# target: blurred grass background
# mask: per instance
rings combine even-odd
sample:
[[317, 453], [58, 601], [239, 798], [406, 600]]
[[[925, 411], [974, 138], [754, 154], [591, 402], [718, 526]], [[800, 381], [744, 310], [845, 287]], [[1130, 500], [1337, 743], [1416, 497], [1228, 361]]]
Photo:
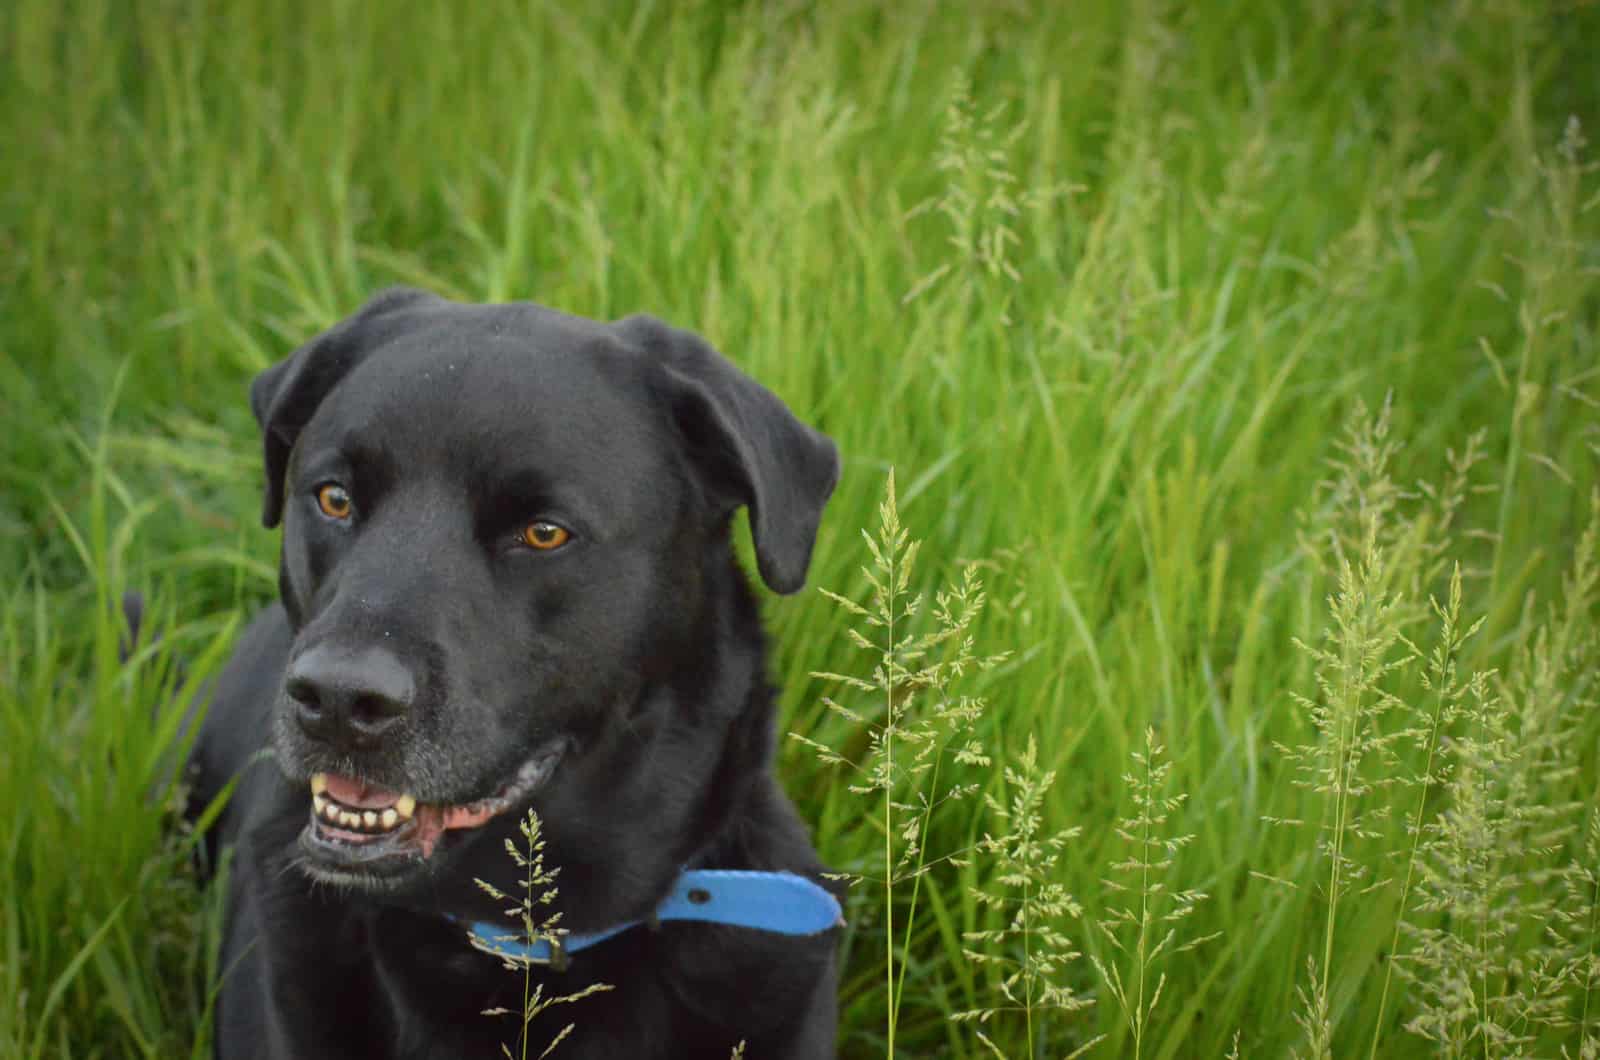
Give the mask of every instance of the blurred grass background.
[[[407, 5], [13, 0], [0, 16], [0, 793], [13, 808], [0, 840], [0, 1055], [167, 1056], [202, 1050], [214, 910], [194, 893], [156, 791], [176, 747], [174, 653], [202, 677], [239, 619], [274, 591], [276, 536], [259, 528], [259, 445], [244, 397], [250, 377], [387, 283], [411, 282], [466, 299], [528, 298], [596, 318], [646, 310], [700, 331], [840, 443], [846, 472], [819, 539], [809, 584], [860, 597], [869, 530], [891, 466], [927, 586], [981, 560], [992, 601], [973, 632], [982, 651], [1014, 653], [978, 682], [990, 708], [976, 730], [996, 758], [990, 789], [1032, 735], [1057, 778], [1042, 807], [1048, 829], [1081, 828], [1057, 868], [1085, 910], [1067, 925], [1085, 954], [1111, 956], [1097, 922], [1131, 793], [1122, 776], [1152, 725], [1173, 761], [1177, 885], [1208, 892], [1183, 931], [1220, 937], [1167, 962], [1164, 995], [1137, 1048], [1149, 1056], [1268, 1055], [1302, 1047], [1306, 956], [1322, 962], [1333, 1054], [1426, 1055], [1434, 1046], [1404, 1029], [1423, 999], [1399, 983], [1378, 998], [1400, 902], [1381, 867], [1411, 842], [1402, 811], [1365, 841], [1373, 882], [1327, 928], [1326, 855], [1314, 837], [1263, 818], [1317, 819], [1326, 809], [1277, 748], [1315, 743], [1316, 659], [1338, 567], [1315, 542], [1348, 497], [1320, 488], [1357, 412], [1389, 405], [1391, 503], [1438, 547], [1409, 562], [1407, 635], [1424, 638], [1427, 601], [1462, 563], [1466, 612], [1484, 620], [1461, 665], [1513, 675], [1555, 600], [1569, 599], [1572, 652], [1538, 700], [1561, 738], [1535, 755], [1525, 800], [1572, 816], [1537, 856], [1562, 871], [1583, 863], [1583, 820], [1600, 791], [1594, 597], [1560, 590], [1577, 557], [1600, 454], [1600, 214], [1594, 165], [1600, 8], [1503, 0], [1249, 5], [872, 2]], [[901, 1055], [990, 1055], [949, 1013], [983, 1006], [999, 983], [963, 956], [961, 933], [986, 925], [972, 891], [993, 881], [982, 858], [925, 876], [895, 1040]], [[818, 704], [831, 685], [807, 675], [862, 666], [837, 608], [810, 592], [769, 606], [788, 727], [848, 751], [860, 738]], [[839, 773], [786, 743], [781, 767], [828, 860], [862, 872], [882, 843]], [[863, 888], [851, 912], [841, 1052], [883, 1056], [887, 1013], [878, 896]], [[1034, 1052], [1057, 1057], [1103, 1033], [1097, 1055], [1134, 1055], [1133, 1037], [1085, 960], [1054, 973], [1100, 1003], [1033, 1027]], [[125, 587], [148, 594], [163, 642], [118, 665], [114, 603]], [[936, 818], [929, 851], [963, 850], [992, 825], [974, 800]], [[1448, 523], [1414, 483], [1445, 481], [1474, 436], [1479, 459]], [[1557, 1022], [1532, 1027], [1533, 1049], [1577, 1053], [1585, 1032]], [[1009, 1055], [1026, 1055], [1023, 1023], [1002, 1012], [983, 1029]], [[1562, 1003], [1597, 1036], [1593, 971]], [[1554, 875], [1512, 865], [1518, 893], [1557, 887]], [[1542, 930], [1519, 922], [1510, 953], [1535, 953]], [[1402, 700], [1424, 698], [1409, 670], [1387, 688]]]

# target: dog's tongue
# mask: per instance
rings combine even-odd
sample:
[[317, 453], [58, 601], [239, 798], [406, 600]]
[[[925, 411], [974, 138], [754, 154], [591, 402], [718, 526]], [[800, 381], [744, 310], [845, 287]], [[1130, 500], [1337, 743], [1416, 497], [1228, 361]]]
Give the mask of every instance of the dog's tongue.
[[365, 809], [387, 808], [394, 805], [402, 794], [357, 779], [330, 773], [326, 775], [326, 792], [329, 797], [346, 806]]

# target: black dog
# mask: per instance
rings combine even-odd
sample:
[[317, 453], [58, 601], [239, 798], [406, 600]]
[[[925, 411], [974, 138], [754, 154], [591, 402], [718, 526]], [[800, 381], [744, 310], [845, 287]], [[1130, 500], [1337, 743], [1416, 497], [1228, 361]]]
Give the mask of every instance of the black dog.
[[747, 506], [761, 578], [779, 593], [802, 587], [819, 518], [839, 474], [835, 447], [697, 337], [641, 316], [606, 325], [528, 304], [469, 306], [405, 289], [388, 291], [257, 378], [250, 397], [265, 438], [265, 523], [283, 523], [279, 602], [254, 620], [217, 684], [190, 763], [197, 806], [241, 776], [211, 839], [212, 850], [234, 848], [215, 1031], [219, 1057], [492, 1057], [518, 1042], [524, 976], [469, 944], [468, 923], [517, 927], [475, 878], [518, 898], [520, 871], [504, 849], [529, 807], [542, 818], [546, 865], [559, 866], [557, 909], [575, 937], [642, 922], [530, 973], [548, 998], [601, 982], [614, 988], [538, 1015], [529, 1028], [532, 1056], [572, 1022], [558, 1057], [726, 1057], [741, 1039], [753, 1059], [834, 1055], [836, 930], [811, 934], [670, 918], [661, 904], [688, 869], [781, 871], [819, 880], [822, 869], [794, 810], [771, 776], [774, 712], [757, 605], [730, 551], [730, 516]]

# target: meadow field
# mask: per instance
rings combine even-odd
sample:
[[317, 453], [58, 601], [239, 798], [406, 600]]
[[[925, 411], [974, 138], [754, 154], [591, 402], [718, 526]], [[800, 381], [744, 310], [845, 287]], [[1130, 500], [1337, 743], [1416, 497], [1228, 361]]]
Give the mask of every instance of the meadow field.
[[[837, 441], [846, 461], [803, 594], [766, 600], [785, 719], [779, 766], [827, 861], [851, 877], [839, 1046], [843, 1057], [1600, 1057], [1600, 152], [1600, 4], [1451, 0], [1245, 4], [888, 0], [413, 4], [11, 0], [0, 17], [0, 801], [0, 1057], [205, 1057], [219, 905], [197, 888], [169, 777], [186, 740], [175, 705], [215, 667], [246, 615], [275, 592], [277, 535], [259, 527], [260, 446], [245, 394], [251, 376], [388, 284], [405, 282], [473, 301], [525, 298], [601, 319], [645, 310], [699, 331]], [[118, 599], [142, 591], [161, 641], [119, 662]]]

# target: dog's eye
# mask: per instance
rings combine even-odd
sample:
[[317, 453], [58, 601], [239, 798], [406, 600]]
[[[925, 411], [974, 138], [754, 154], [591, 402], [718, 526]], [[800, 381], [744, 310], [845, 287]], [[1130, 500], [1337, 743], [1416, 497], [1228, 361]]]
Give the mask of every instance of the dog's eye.
[[316, 495], [319, 507], [323, 514], [335, 520], [343, 520], [348, 518], [352, 511], [352, 503], [348, 492], [338, 483], [327, 483], [318, 488]]
[[523, 527], [518, 536], [521, 543], [532, 549], [547, 551], [559, 548], [567, 543], [571, 535], [566, 529], [548, 521], [539, 520]]

